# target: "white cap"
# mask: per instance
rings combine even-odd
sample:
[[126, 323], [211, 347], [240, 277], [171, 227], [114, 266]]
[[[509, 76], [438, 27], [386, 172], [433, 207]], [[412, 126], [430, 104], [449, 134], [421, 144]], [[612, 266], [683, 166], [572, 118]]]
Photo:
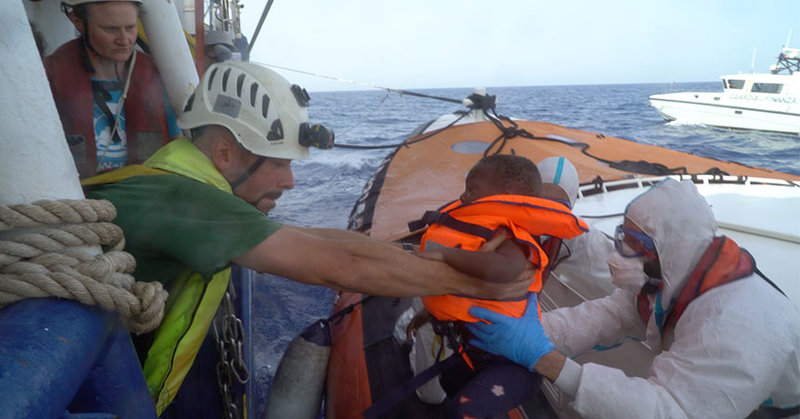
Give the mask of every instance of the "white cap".
[[574, 165], [568, 160], [563, 157], [548, 157], [536, 165], [541, 175], [542, 182], [546, 184], [549, 183], [560, 187], [566, 194], [572, 207], [578, 195], [579, 183], [578, 174]]

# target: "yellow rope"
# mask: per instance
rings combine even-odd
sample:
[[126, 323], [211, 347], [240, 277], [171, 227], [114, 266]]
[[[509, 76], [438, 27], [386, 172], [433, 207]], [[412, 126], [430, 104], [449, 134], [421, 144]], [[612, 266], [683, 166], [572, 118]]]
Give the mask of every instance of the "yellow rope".
[[[121, 313], [127, 328], [136, 333], [144, 333], [155, 329], [162, 321], [167, 294], [160, 282], [136, 282], [131, 274], [135, 267], [135, 259], [124, 251], [124, 239], [122, 230], [110, 222], [116, 215], [116, 210], [108, 200], [46, 200], [28, 204], [0, 206], [0, 232], [6, 232], [7, 240], [0, 240], [0, 307], [28, 298], [56, 297], [75, 300], [88, 305], [98, 305], [107, 310]], [[105, 253], [98, 255], [90, 253], [89, 248], [100, 245]]]

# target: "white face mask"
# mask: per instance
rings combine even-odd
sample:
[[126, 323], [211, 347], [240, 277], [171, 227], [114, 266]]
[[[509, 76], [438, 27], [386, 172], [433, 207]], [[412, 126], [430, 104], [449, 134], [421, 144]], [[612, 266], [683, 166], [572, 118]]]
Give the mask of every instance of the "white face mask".
[[629, 258], [621, 256], [618, 251], [613, 251], [608, 255], [607, 262], [610, 270], [612, 283], [620, 288], [629, 290], [633, 292], [638, 293], [647, 281], [648, 277], [644, 271], [644, 257], [633, 258]]

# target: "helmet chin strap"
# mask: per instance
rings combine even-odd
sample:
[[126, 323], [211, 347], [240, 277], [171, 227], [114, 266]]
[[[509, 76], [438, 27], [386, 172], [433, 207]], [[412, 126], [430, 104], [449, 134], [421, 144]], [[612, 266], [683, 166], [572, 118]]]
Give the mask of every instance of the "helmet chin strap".
[[244, 182], [263, 164], [267, 157], [261, 155], [250, 167], [250, 168], [238, 178], [235, 181], [231, 182], [231, 189], [234, 190], [240, 185]]
[[[96, 71], [93, 65], [89, 56], [90, 53], [98, 54], [92, 46], [89, 40], [88, 33], [88, 27], [85, 18], [84, 20], [84, 32], [82, 35], [82, 43], [84, 47], [80, 49], [80, 53], [86, 67], [86, 68], [90, 74], [94, 74]], [[86, 51], [89, 50], [89, 52]]]

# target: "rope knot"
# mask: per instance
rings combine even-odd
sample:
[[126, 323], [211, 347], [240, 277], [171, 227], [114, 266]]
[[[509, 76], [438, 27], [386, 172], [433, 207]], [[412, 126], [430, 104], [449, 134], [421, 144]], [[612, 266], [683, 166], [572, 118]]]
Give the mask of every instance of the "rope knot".
[[515, 138], [518, 134], [518, 130], [512, 127], [508, 127], [510, 128], [504, 128], [502, 132], [503, 132], [503, 138], [508, 139]]
[[144, 333], [155, 329], [161, 322], [163, 318], [165, 304], [168, 297], [168, 293], [160, 282], [134, 282], [131, 290], [138, 300], [140, 304], [140, 309], [130, 320], [127, 324], [130, 330], [138, 334]]

